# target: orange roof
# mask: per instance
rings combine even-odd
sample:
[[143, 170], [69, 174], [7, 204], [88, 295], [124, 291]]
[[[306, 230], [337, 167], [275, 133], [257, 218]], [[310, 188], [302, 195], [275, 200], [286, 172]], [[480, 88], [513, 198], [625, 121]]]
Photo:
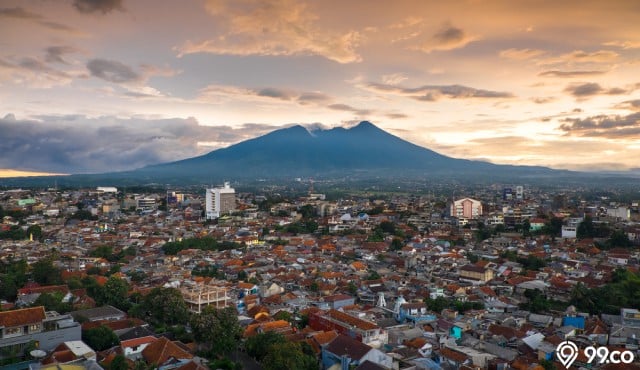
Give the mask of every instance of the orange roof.
[[338, 336], [338, 332], [331, 330], [333, 331], [324, 331], [313, 335], [312, 337], [318, 344], [322, 346], [329, 343]]
[[7, 327], [13, 327], [35, 323], [38, 323], [45, 319], [45, 315], [44, 306], [39, 306], [37, 307], [27, 308], [9, 311], [0, 312], [0, 326]]
[[165, 363], [169, 358], [182, 359], [189, 359], [193, 358], [193, 355], [183, 350], [179, 346], [165, 338], [161, 337], [147, 346], [142, 352], [142, 355], [148, 364], [152, 364], [159, 365]]
[[334, 309], [332, 309], [328, 311], [327, 310], [326, 315], [334, 319], [352, 326], [354, 326], [362, 330], [371, 330], [376, 329], [379, 327], [373, 323], [348, 314]]
[[146, 336], [144, 337], [136, 338], [128, 340], [121, 341], [121, 347], [135, 347], [143, 344], [150, 343], [154, 342], [157, 338], [152, 336]]

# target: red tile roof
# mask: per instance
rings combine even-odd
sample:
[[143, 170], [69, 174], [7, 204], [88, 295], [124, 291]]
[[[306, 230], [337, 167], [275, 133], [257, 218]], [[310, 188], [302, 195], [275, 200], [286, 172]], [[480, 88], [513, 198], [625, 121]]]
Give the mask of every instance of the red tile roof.
[[0, 326], [5, 327], [13, 327], [31, 324], [40, 322], [44, 320], [46, 316], [45, 315], [44, 306], [39, 306], [37, 307], [27, 308], [9, 311], [0, 312]]
[[182, 359], [192, 359], [193, 355], [183, 350], [179, 346], [165, 338], [161, 337], [149, 345], [143, 350], [142, 355], [145, 360], [148, 364], [152, 364], [159, 365], [165, 363], [169, 358]]

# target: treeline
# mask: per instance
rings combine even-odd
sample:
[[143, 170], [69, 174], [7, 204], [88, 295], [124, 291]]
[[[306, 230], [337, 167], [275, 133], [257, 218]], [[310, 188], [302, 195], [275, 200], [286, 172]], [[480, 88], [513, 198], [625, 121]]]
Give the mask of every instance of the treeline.
[[176, 242], [169, 242], [163, 245], [162, 248], [163, 252], [167, 255], [175, 255], [183, 250], [190, 249], [196, 249], [210, 251], [219, 251], [224, 250], [239, 249], [244, 247], [244, 244], [228, 241], [218, 241], [210, 237], [205, 237], [203, 238], [191, 238]]

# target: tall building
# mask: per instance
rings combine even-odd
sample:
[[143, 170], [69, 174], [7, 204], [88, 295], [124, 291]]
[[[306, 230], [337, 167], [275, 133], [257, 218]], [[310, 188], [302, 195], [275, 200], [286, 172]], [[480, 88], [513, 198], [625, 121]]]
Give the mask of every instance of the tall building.
[[455, 201], [451, 203], [450, 213], [452, 217], [468, 219], [476, 219], [483, 214], [482, 208], [482, 204], [480, 201], [469, 198], [463, 198]]
[[206, 219], [214, 219], [219, 217], [223, 214], [228, 213], [235, 210], [235, 190], [231, 188], [229, 183], [225, 182], [223, 187], [219, 188], [210, 188], [206, 189], [206, 197], [205, 201], [206, 205]]

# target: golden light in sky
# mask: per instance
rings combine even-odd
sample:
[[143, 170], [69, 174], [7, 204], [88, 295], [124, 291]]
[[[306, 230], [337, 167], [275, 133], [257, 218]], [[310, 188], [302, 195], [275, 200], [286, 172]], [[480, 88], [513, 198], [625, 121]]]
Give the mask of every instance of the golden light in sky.
[[228, 0], [177, 2], [173, 1], [79, 0], [56, 2], [6, 0], [0, 6], [0, 102], [1, 168], [62, 173], [87, 173], [129, 169], [194, 156], [293, 124], [343, 126], [365, 119], [402, 138], [449, 156], [504, 163], [536, 165], [583, 170], [623, 170], [638, 167], [640, 130], [640, 3], [636, 1], [395, 1], [358, 1]]

